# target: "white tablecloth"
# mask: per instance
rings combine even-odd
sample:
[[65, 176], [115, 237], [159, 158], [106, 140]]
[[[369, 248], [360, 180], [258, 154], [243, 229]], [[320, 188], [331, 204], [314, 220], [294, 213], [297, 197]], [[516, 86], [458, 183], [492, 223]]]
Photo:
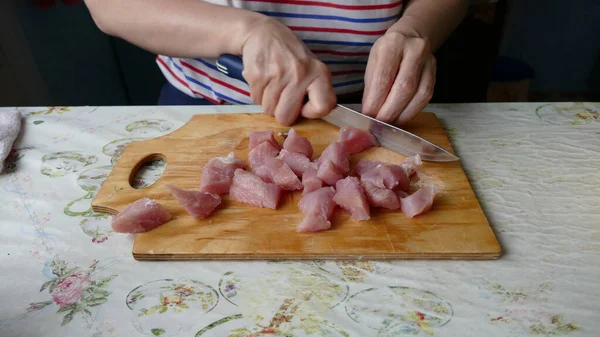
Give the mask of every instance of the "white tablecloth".
[[[111, 232], [109, 217], [90, 210], [90, 201], [127, 142], [166, 134], [185, 124], [193, 114], [238, 111], [256, 111], [257, 107], [78, 107], [18, 108], [24, 118], [23, 131], [0, 179], [0, 336], [103, 336], [181, 336], [214, 337], [283, 336], [381, 337], [388, 336], [600, 336], [600, 104], [585, 103], [431, 105], [425, 110], [437, 113], [444, 123], [489, 220], [501, 242], [505, 254], [497, 261], [295, 262], [137, 262], [131, 257], [132, 237]], [[135, 181], [139, 186], [148, 185], [165, 167], [156, 161]]]

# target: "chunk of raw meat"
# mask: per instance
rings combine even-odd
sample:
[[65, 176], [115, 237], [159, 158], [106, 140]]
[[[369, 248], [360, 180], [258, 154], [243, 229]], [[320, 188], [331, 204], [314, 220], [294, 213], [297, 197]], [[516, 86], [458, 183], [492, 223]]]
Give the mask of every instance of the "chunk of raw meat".
[[401, 199], [408, 197], [409, 195], [408, 193], [399, 189], [395, 189], [397, 190], [394, 190], [395, 194], [397, 195], [401, 202]]
[[331, 219], [336, 205], [333, 199], [336, 190], [332, 187], [323, 187], [308, 193], [304, 194], [299, 203], [299, 207], [301, 211], [305, 216], [301, 223], [297, 225], [297, 232], [313, 232], [325, 230], [331, 228]]
[[228, 194], [234, 172], [236, 169], [244, 167], [244, 163], [231, 152], [227, 157], [217, 157], [210, 160], [202, 170], [202, 174], [200, 186], [200, 191], [207, 192], [218, 194]]
[[328, 160], [341, 170], [343, 174], [347, 174], [349, 171], [349, 161], [348, 154], [341, 143], [337, 142], [332, 142], [334, 143], [330, 143], [322, 153], [317, 162], [320, 166]]
[[147, 198], [143, 198], [134, 202], [117, 215], [113, 217], [111, 226], [114, 231], [120, 233], [139, 233], [149, 231], [162, 225], [171, 219], [171, 215], [162, 205], [151, 199]]
[[250, 151], [248, 155], [248, 160], [251, 168], [254, 169], [264, 164], [267, 159], [277, 157], [278, 153], [279, 153], [279, 149], [275, 148], [271, 143], [267, 142], [263, 142]]
[[359, 181], [356, 177], [347, 177], [336, 182], [336, 192], [333, 198], [334, 202], [350, 214], [351, 219], [360, 221], [370, 219], [370, 210], [368, 202]]
[[422, 161], [420, 155], [414, 155], [416, 156], [407, 157], [400, 166], [405, 170], [406, 174], [410, 177], [414, 175], [422, 165]]
[[406, 173], [399, 165], [380, 164], [360, 176], [362, 181], [372, 183], [376, 188], [395, 189], [397, 188], [403, 191], [408, 191], [409, 187], [410, 181]]
[[233, 181], [230, 190], [230, 195], [234, 200], [254, 206], [266, 208], [276, 209], [279, 203], [281, 195], [281, 188], [275, 184], [265, 182], [256, 175], [238, 168], [234, 173]]
[[288, 133], [287, 137], [283, 144], [283, 148], [290, 152], [302, 154], [308, 158], [311, 158], [313, 154], [313, 148], [311, 144], [308, 139], [304, 137], [299, 135], [295, 130], [296, 129], [291, 128]]
[[344, 178], [344, 172], [343, 172], [329, 160], [322, 163], [319, 168], [317, 173], [317, 177], [327, 184], [331, 186], [335, 185], [337, 181]]
[[221, 203], [221, 197], [217, 194], [208, 192], [189, 190], [184, 190], [172, 185], [167, 185], [166, 187], [177, 200], [186, 210], [192, 216], [197, 219], [203, 219], [209, 216]]
[[354, 168], [354, 172], [358, 175], [361, 176], [372, 169], [378, 166], [379, 165], [383, 165], [384, 163], [379, 161], [361, 160], [356, 164]]
[[297, 176], [302, 177], [303, 173], [309, 168], [317, 169], [316, 163], [311, 162], [309, 158], [304, 155], [299, 153], [291, 152], [285, 149], [282, 149], [279, 154], [278, 157], [286, 163], [292, 170]]
[[265, 163], [254, 170], [254, 173], [267, 183], [273, 183], [285, 190], [293, 191], [294, 190], [300, 190], [304, 187], [296, 175], [284, 161], [278, 158], [268, 158]]
[[429, 185], [421, 188], [411, 195], [401, 199], [402, 212], [409, 218], [413, 218], [418, 215], [425, 213], [430, 210], [433, 204], [434, 199], [437, 193], [436, 186]]
[[318, 178], [317, 173], [318, 173], [316, 169], [314, 168], [309, 168], [303, 173], [302, 178], [302, 183], [304, 187], [303, 192], [303, 194], [305, 194], [313, 191], [322, 187], [323, 187], [323, 182], [322, 180]]
[[279, 143], [276, 139], [274, 135], [274, 131], [270, 130], [265, 131], [252, 131], [249, 136], [249, 149], [253, 149], [259, 145], [264, 142], [268, 142], [274, 147], [279, 150], [281, 147]]
[[372, 183], [361, 180], [361, 185], [363, 188], [367, 199], [370, 205], [373, 207], [385, 208], [393, 210], [399, 209], [401, 205], [398, 197], [396, 193], [392, 190], [384, 188], [380, 188], [372, 184]]
[[339, 142], [343, 144], [346, 151], [350, 154], [359, 153], [371, 147], [380, 146], [376, 139], [369, 131], [361, 129], [348, 126], [345, 126], [340, 129]]

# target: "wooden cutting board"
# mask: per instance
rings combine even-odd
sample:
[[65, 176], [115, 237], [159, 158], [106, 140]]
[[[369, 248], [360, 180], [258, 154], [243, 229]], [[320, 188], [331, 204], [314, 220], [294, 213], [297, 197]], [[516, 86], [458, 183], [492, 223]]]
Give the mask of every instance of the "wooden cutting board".
[[[206, 220], [193, 220], [164, 187], [169, 183], [184, 189], [198, 189], [203, 166], [212, 158], [233, 152], [243, 160], [247, 161], [249, 133], [254, 130], [272, 130], [285, 133], [289, 128], [281, 126], [270, 116], [257, 114], [231, 114], [195, 115], [186, 125], [170, 134], [154, 139], [129, 144], [92, 202], [93, 211], [116, 214], [138, 198], [147, 197], [162, 203], [173, 216], [171, 221], [151, 231], [135, 235], [132, 254], [136, 260], [297, 260], [330, 259], [338, 260], [359, 259], [385, 260], [394, 259], [497, 259], [500, 255], [501, 249], [459, 162], [445, 163], [425, 162], [420, 172], [419, 183], [436, 183], [442, 190], [430, 212], [410, 220], [400, 212], [373, 208], [371, 220], [358, 222], [351, 220], [346, 213], [338, 209], [334, 216], [331, 230], [315, 233], [296, 233], [296, 226], [303, 217], [297, 206], [302, 192], [286, 193], [278, 209], [274, 210], [253, 207], [225, 198], [221, 206]], [[293, 127], [302, 135], [307, 137], [313, 145], [316, 158], [330, 142], [337, 140], [340, 129], [321, 120], [302, 120]], [[450, 143], [436, 116], [430, 113], [420, 113], [406, 129], [453, 152]], [[165, 159], [167, 164], [164, 174], [155, 184], [143, 189], [134, 189], [130, 183], [138, 168], [145, 162], [158, 157]], [[351, 165], [363, 158], [399, 164], [405, 157], [383, 148], [373, 148], [351, 157]]]

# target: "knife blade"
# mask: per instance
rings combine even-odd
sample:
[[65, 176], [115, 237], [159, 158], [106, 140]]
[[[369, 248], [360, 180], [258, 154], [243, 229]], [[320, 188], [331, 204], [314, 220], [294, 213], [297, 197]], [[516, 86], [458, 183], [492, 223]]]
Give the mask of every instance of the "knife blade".
[[[354, 110], [338, 104], [329, 114], [321, 119], [333, 125], [340, 127], [348, 126], [367, 130], [373, 134], [381, 146], [390, 150], [406, 156], [410, 156], [419, 155], [423, 161], [444, 162], [449, 162], [459, 160], [458, 157], [442, 148], [422, 138], [407, 131], [390, 124], [383, 122]], [[218, 70], [229, 77], [234, 78], [247, 83], [242, 75], [243, 69], [243, 60], [238, 56], [226, 54], [219, 57], [216, 64]]]

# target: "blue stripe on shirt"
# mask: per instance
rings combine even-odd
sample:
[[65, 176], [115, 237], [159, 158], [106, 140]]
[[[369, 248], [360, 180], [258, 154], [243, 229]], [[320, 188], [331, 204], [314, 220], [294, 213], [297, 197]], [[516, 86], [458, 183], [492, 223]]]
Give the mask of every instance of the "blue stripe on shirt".
[[358, 80], [353, 80], [345, 82], [335, 83], [333, 85], [334, 88], [338, 88], [343, 86], [347, 86], [361, 83], [365, 80], [362, 79], [356, 79]]
[[192, 77], [191, 77], [186, 74], [185, 73], [182, 68], [171, 59], [171, 61], [172, 65], [182, 73], [185, 77], [185, 78], [191, 82], [196, 84], [212, 92], [218, 97], [222, 99], [226, 100], [242, 105], [246, 105], [246, 103], [236, 100], [228, 96], [222, 94], [216, 91], [211, 87], [205, 84], [200, 82]]
[[326, 15], [306, 14], [275, 12], [259, 11], [259, 13], [269, 16], [276, 17], [299, 18], [311, 19], [324, 20], [334, 20], [350, 22], [359, 23], [365, 23], [384, 22], [396, 20], [401, 16], [399, 14], [392, 16], [380, 18], [351, 18], [338, 16]]
[[321, 61], [325, 64], [351, 64], [361, 64], [366, 65], [367, 63], [367, 61], [331, 61], [325, 60], [327, 61]]

